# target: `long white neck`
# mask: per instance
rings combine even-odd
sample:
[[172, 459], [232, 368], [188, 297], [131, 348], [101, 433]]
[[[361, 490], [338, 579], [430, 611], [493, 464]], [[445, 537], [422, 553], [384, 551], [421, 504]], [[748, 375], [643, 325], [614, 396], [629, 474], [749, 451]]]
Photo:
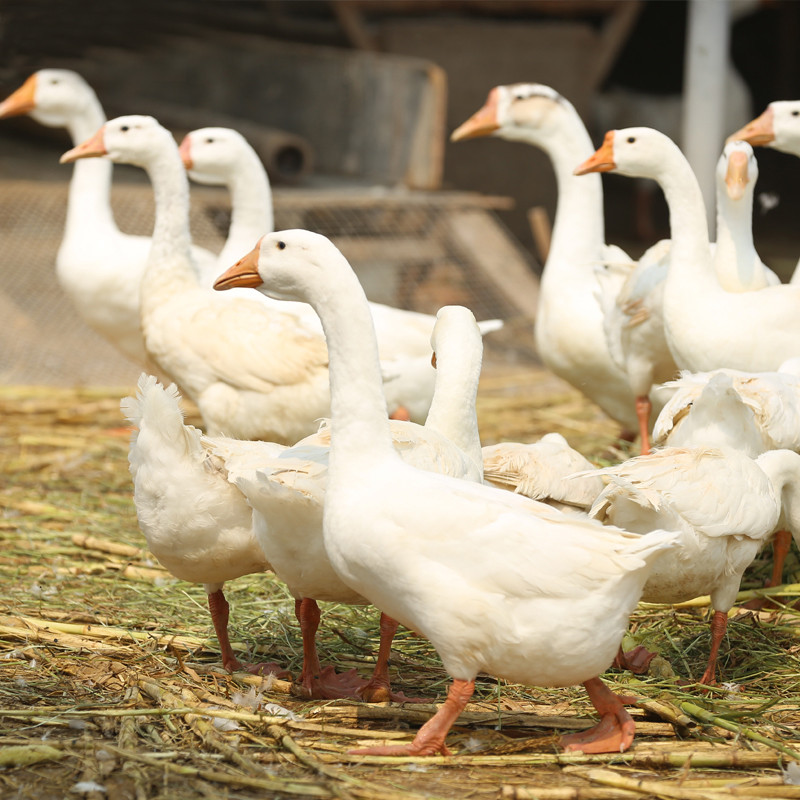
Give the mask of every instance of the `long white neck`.
[[434, 393], [425, 426], [442, 434], [471, 459], [482, 471], [482, 455], [475, 404], [481, 368], [482, 340], [476, 328], [476, 341], [453, 341], [453, 337], [446, 337], [446, 341], [437, 343], [437, 370]]
[[[329, 352], [332, 433], [330, 455], [331, 475], [354, 462], [370, 461], [376, 458], [399, 458], [394, 451], [388, 419], [387, 405], [382, 388], [382, 378], [372, 318], [365, 294], [357, 278], [347, 264], [334, 280], [315, 284], [306, 298], [320, 317]], [[337, 253], [336, 258], [345, 258]]]
[[191, 254], [191, 238], [189, 224], [189, 183], [175, 140], [164, 138], [162, 146], [153, 149], [144, 167], [152, 183], [155, 201], [155, 223], [151, 248], [142, 288], [142, 312], [146, 313], [164, 300], [199, 285]]
[[[580, 118], [574, 113], [565, 118], [565, 123], [558, 137], [550, 137], [545, 141], [531, 136], [529, 142], [544, 149], [551, 159], [557, 183], [558, 197], [549, 253], [542, 278], [543, 286], [548, 280], [548, 274], [553, 282], [562, 285], [564, 272], [570, 272], [578, 277], [592, 274], [601, 256], [605, 237], [602, 182], [601, 175], [593, 173], [578, 177], [573, 174], [574, 169], [595, 151], [591, 140]], [[555, 267], [561, 277], [552, 275]]]
[[236, 169], [232, 172], [228, 186], [231, 195], [232, 213], [231, 223], [227, 239], [217, 261], [219, 267], [227, 268], [245, 253], [252, 249], [261, 236], [274, 230], [273, 202], [271, 188], [267, 174], [256, 153], [251, 150], [243, 152]]
[[712, 263], [705, 206], [700, 187], [690, 165], [676, 145], [671, 144], [661, 152], [656, 173], [652, 176], [660, 184], [668, 205], [672, 241], [669, 272], [665, 286], [665, 293], [680, 287], [685, 291], [691, 287], [693, 292], [721, 291]]
[[721, 285], [728, 291], [747, 291], [762, 288], [767, 284], [764, 274], [764, 268], [754, 246], [752, 230], [752, 192], [748, 192], [738, 201], [732, 201], [724, 190], [717, 190], [717, 236], [714, 258], [715, 270]]
[[[110, 203], [110, 193], [113, 163], [106, 159], [93, 158], [79, 160], [74, 163], [72, 177], [70, 182], [64, 243], [73, 238], [81, 240], [89, 236], [101, 235], [104, 229], [118, 233]], [[96, 96], [92, 96], [81, 110], [72, 116], [67, 125], [67, 130], [74, 145], [78, 145], [96, 133], [106, 120], [105, 114]]]

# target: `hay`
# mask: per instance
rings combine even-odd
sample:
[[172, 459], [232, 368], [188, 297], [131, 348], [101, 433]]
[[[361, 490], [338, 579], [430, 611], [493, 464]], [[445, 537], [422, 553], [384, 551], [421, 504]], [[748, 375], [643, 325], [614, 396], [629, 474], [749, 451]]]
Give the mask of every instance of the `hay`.
[[[351, 756], [346, 751], [367, 742], [408, 741], [443, 697], [448, 679], [429, 643], [403, 630], [395, 640], [392, 668], [396, 688], [429, 702], [399, 706], [310, 701], [294, 696], [291, 682], [221, 671], [203, 589], [174, 580], [146, 551], [136, 523], [126, 459], [128, 439], [117, 404], [130, 389], [48, 389], [3, 386], [0, 390], [0, 470], [6, 478], [0, 492], [0, 573], [4, 585], [0, 613], [0, 796], [44, 799], [76, 796], [117, 798], [294, 797], [411, 800], [418, 798], [539, 798], [543, 800], [597, 800], [627, 798], [799, 797], [798, 787], [785, 784], [781, 769], [799, 756], [800, 615], [791, 605], [797, 585], [769, 590], [780, 606], [773, 612], [734, 611], [719, 661], [727, 686], [705, 694], [692, 684], [703, 671], [709, 640], [705, 606], [642, 606], [634, 615], [627, 644], [642, 643], [659, 652], [658, 671], [644, 678], [610, 670], [604, 677], [613, 689], [636, 695], [637, 742], [628, 754], [595, 756], [558, 753], [557, 734], [592, 725], [592, 709], [582, 689], [549, 690], [511, 685], [481, 676], [474, 698], [448, 739], [454, 757], [394, 758]], [[531, 441], [555, 429], [598, 465], [629, 456], [631, 447], [616, 439], [617, 428], [572, 390], [539, 370], [506, 366], [489, 370], [482, 381], [478, 405], [483, 439]], [[246, 659], [264, 656], [300, 671], [300, 637], [291, 598], [281, 583], [268, 574], [233, 581], [226, 589], [232, 607], [231, 632], [235, 646]], [[326, 605], [318, 643], [325, 660], [339, 668], [370, 669], [379, 638], [375, 610]], [[758, 593], [770, 566], [760, 562], [749, 572], [744, 590]]]

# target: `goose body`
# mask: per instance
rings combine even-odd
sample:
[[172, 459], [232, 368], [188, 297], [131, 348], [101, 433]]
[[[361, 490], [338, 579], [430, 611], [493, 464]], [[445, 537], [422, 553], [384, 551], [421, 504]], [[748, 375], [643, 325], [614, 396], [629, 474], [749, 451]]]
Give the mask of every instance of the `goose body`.
[[563, 686], [583, 681], [612, 731], [607, 737], [599, 730], [564, 743], [574, 749], [625, 749], [633, 737], [632, 723], [616, 697], [595, 677], [610, 664], [655, 556], [673, 543], [675, 533], [657, 532], [641, 537], [571, 518], [527, 498], [487, 486], [419, 470], [403, 462], [393, 448], [379, 378], [379, 363], [366, 299], [347, 261], [327, 238], [305, 231], [284, 231], [264, 236], [255, 250], [219, 278], [217, 288], [243, 285], [256, 286], [276, 298], [308, 301], [321, 317], [331, 356], [332, 428], [323, 530], [326, 551], [343, 581], [394, 619], [428, 637], [454, 680], [443, 707], [421, 730], [411, 745], [376, 751], [415, 753], [447, 752], [443, 739], [471, 694], [479, 670], [515, 681]]
[[484, 479], [487, 483], [551, 505], [563, 511], [573, 509], [588, 510], [604, 486], [602, 479], [598, 476], [572, 477], [579, 473], [594, 469], [593, 465], [577, 451], [572, 448], [560, 433], [548, 433], [537, 442], [528, 444], [504, 442], [482, 447]]
[[[124, 355], [141, 364], [148, 363], [140, 326], [139, 287], [151, 246], [151, 237], [130, 235], [120, 231], [115, 221], [110, 203], [110, 194], [113, 164], [107, 160], [76, 162], [70, 183], [65, 230], [56, 260], [56, 273], [59, 283], [84, 321], [118, 348]], [[75, 145], [90, 137], [107, 119], [94, 91], [81, 76], [71, 70], [43, 69], [35, 73], [15, 92], [0, 104], [0, 118], [24, 114], [49, 127], [64, 127]], [[210, 253], [195, 247], [195, 258], [211, 257]]]
[[778, 529], [787, 525], [797, 540], [800, 531], [795, 487], [800, 476], [800, 455], [787, 450], [771, 451], [753, 459], [737, 450], [725, 448], [666, 448], [599, 471], [610, 482], [591, 507], [590, 516], [631, 531], [645, 532], [662, 527], [681, 531], [680, 545], [658, 560], [644, 586], [642, 600], [655, 603], [678, 603], [709, 593], [713, 610], [711, 655], [701, 683], [714, 683], [717, 651], [727, 623], [727, 613], [733, 605], [745, 570], [753, 561], [759, 550]]
[[[188, 133], [180, 145], [181, 156], [191, 178], [199, 182], [227, 186], [231, 194], [231, 225], [227, 239], [214, 267], [206, 276], [210, 283], [243, 254], [251, 249], [260, 236], [274, 229], [272, 195], [268, 176], [256, 152], [241, 134], [229, 128], [204, 128]], [[430, 364], [430, 337], [436, 320], [435, 316], [370, 302], [370, 308], [376, 329], [380, 356], [386, 380], [385, 389], [390, 407], [405, 407], [413, 421], [424, 422], [434, 384], [434, 374]], [[317, 314], [305, 303], [281, 303], [259, 293], [256, 298], [285, 314], [291, 314], [302, 329], [321, 335], [322, 328]], [[486, 333], [501, 327], [499, 319], [479, 322], [482, 333]]]
[[668, 345], [678, 367], [695, 372], [709, 371], [723, 367], [755, 372], [775, 370], [783, 362], [800, 352], [800, 318], [796, 313], [800, 298], [800, 287], [779, 285], [748, 292], [730, 292], [723, 289], [716, 274], [709, 244], [702, 197], [697, 181], [685, 157], [669, 138], [649, 128], [630, 128], [607, 133], [603, 146], [579, 168], [584, 171], [615, 171], [626, 175], [654, 178], [661, 186], [669, 205], [672, 240], [669, 271], [664, 284], [663, 305], [664, 328]]
[[[328, 358], [324, 337], [299, 328], [291, 314], [280, 314], [254, 298], [226, 296], [209, 291], [197, 277], [189, 243], [188, 214], [188, 180], [173, 136], [152, 118], [133, 115], [110, 120], [93, 137], [64, 155], [63, 160], [107, 156], [113, 161], [138, 165], [146, 170], [153, 186], [156, 205], [156, 224], [148, 264], [141, 286], [141, 324], [149, 357], [197, 404], [208, 433], [291, 444], [316, 431], [318, 420], [329, 415]], [[397, 394], [398, 376], [390, 364], [381, 380]], [[417, 399], [416, 414], [430, 402]]]
[[[254, 534], [252, 510], [241, 492], [228, 481], [224, 459], [212, 453], [201, 431], [184, 423], [175, 385], [165, 389], [154, 377], [143, 374], [139, 379], [137, 396], [122, 399], [121, 406], [128, 421], [136, 428], [129, 447], [129, 465], [134, 487], [134, 500], [139, 524], [150, 550], [163, 566], [179, 579], [203, 584], [222, 653], [223, 666], [230, 670], [242, 668], [231, 647], [227, 632], [228, 606], [223, 593], [224, 584], [241, 576], [264, 571], [270, 568]], [[256, 445], [262, 458], [277, 453], [281, 447], [263, 442], [252, 443], [231, 441], [229, 447], [241, 450]]]

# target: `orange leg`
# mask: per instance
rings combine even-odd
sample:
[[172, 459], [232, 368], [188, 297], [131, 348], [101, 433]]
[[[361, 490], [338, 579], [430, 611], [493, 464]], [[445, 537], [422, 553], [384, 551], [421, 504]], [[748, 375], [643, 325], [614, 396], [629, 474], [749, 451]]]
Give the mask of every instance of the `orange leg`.
[[780, 530], [775, 533], [773, 540], [773, 569], [771, 577], [765, 587], [777, 586], [782, 583], [784, 563], [790, 549], [792, 538], [790, 532], [785, 530]]
[[360, 690], [366, 682], [358, 676], [354, 669], [338, 675], [333, 667], [321, 668], [315, 639], [320, 619], [319, 607], [314, 599], [304, 598], [295, 602], [295, 613], [300, 624], [303, 647], [303, 665], [299, 682], [304, 695], [318, 699], [358, 698]]
[[436, 714], [422, 726], [410, 745], [380, 746], [351, 750], [350, 754], [365, 755], [408, 755], [415, 756], [441, 754], [446, 756], [451, 754], [445, 743], [446, 736], [474, 692], [474, 680], [469, 681], [455, 679], [451, 685], [445, 703], [437, 710]]
[[646, 455], [650, 453], [649, 426], [649, 420], [652, 408], [651, 401], [647, 395], [641, 395], [636, 398], [635, 407], [639, 425], [639, 432], [641, 444], [641, 454]]
[[235, 657], [228, 634], [229, 605], [221, 589], [208, 595], [208, 603], [211, 616], [220, 647], [223, 666], [229, 672], [244, 670], [257, 674], [274, 674], [280, 677], [290, 677], [288, 672], [272, 661], [258, 664], [245, 666]]
[[560, 741], [566, 751], [581, 751], [585, 753], [600, 753], [623, 752], [629, 748], [634, 738], [635, 724], [633, 720], [625, 709], [621, 699], [605, 686], [598, 677], [583, 683], [590, 699], [601, 718], [600, 723], [584, 732], [562, 736]]
[[727, 613], [719, 611], [715, 611], [711, 623], [711, 628], [712, 638], [709, 656], [706, 669], [700, 681], [701, 684], [708, 685], [716, 685], [716, 665], [717, 657], [721, 642], [726, 631], [728, 619]]
[[393, 639], [398, 627], [398, 623], [386, 614], [381, 613], [380, 620], [380, 643], [375, 667], [371, 679], [358, 693], [361, 699], [367, 702], [425, 702], [425, 699], [409, 698], [401, 692], [393, 692], [391, 688], [388, 667]]

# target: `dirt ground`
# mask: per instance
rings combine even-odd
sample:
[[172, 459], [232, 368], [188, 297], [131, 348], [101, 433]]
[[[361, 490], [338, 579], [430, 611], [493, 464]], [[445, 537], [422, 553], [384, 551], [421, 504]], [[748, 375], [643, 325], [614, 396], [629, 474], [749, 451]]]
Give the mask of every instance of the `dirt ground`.
[[[393, 645], [392, 674], [395, 688], [425, 703], [370, 706], [350, 701], [309, 701], [295, 695], [292, 682], [222, 671], [202, 588], [176, 581], [147, 553], [135, 519], [119, 398], [131, 390], [0, 387], [0, 469], [5, 478], [0, 493], [0, 577], [0, 798], [231, 798], [280, 797], [415, 799], [420, 798], [643, 798], [800, 797], [800, 786], [787, 783], [784, 772], [800, 761], [800, 664], [800, 616], [793, 608], [756, 612], [734, 609], [720, 661], [724, 684], [706, 693], [693, 684], [702, 672], [709, 644], [707, 606], [642, 607], [633, 618], [630, 643], [643, 643], [660, 654], [646, 677], [612, 669], [603, 676], [612, 689], [635, 696], [636, 741], [628, 754], [595, 756], [559, 753], [558, 734], [591, 726], [593, 711], [582, 688], [550, 690], [511, 685], [481, 676], [473, 701], [448, 738], [452, 757], [393, 758], [353, 756], [346, 751], [365, 742], [407, 741], [443, 699], [448, 680], [428, 643], [402, 630]], [[627, 456], [613, 426], [570, 388], [533, 367], [488, 370], [480, 386], [479, 413], [484, 442], [531, 439], [557, 429], [597, 464]], [[233, 641], [244, 657], [267, 656], [298, 674], [300, 646], [292, 599], [280, 582], [268, 575], [255, 575], [227, 584]], [[369, 670], [377, 642], [377, 615], [372, 608], [324, 607], [319, 646], [324, 660], [340, 669]], [[761, 586], [770, 565], [766, 556], [750, 570], [745, 588]], [[780, 589], [777, 602], [789, 604], [797, 585]], [[791, 584], [797, 580], [798, 560], [792, 556], [786, 573]]]

